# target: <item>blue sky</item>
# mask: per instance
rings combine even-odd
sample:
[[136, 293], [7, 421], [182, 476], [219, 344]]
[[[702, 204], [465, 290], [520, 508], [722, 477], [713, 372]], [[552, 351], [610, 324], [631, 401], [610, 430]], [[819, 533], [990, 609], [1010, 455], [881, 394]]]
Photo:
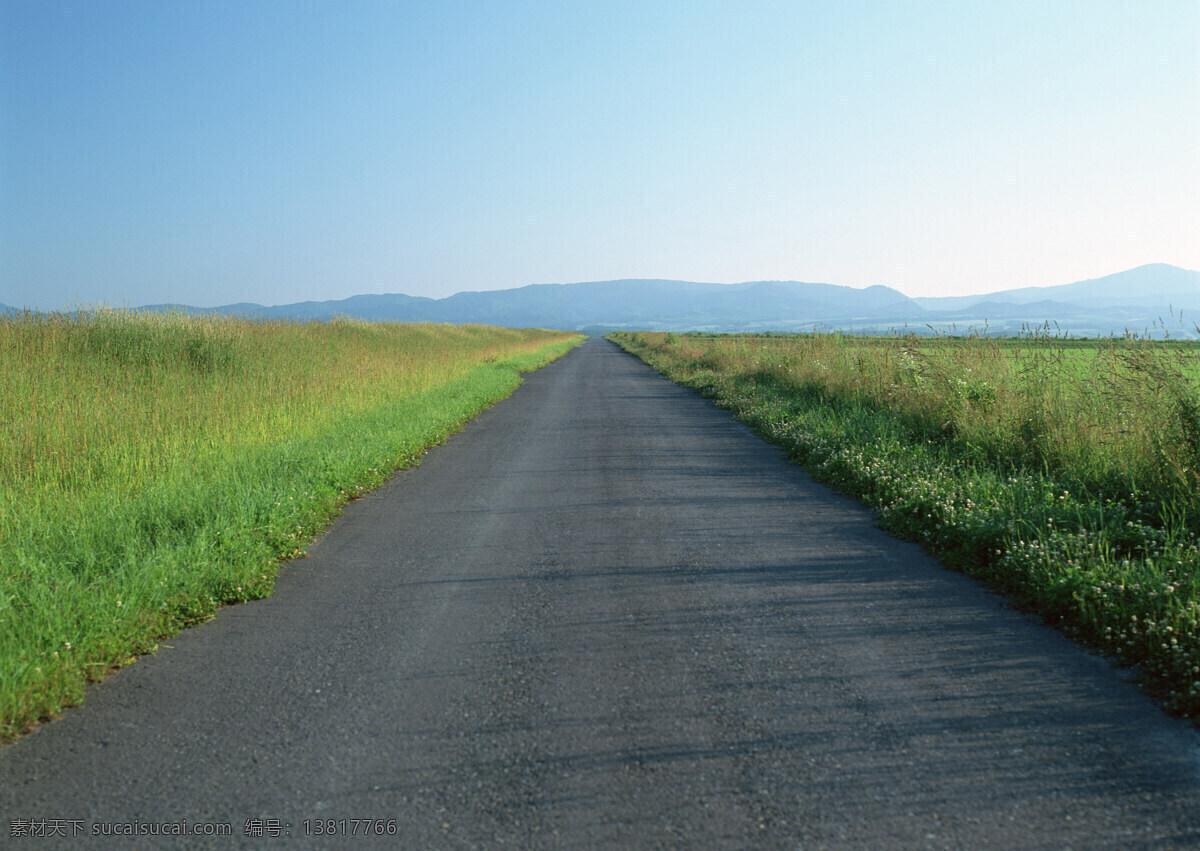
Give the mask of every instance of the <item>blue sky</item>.
[[379, 2], [375, 0], [0, 0], [0, 303], [44, 309], [90, 304], [289, 302], [382, 291], [432, 296], [543, 283], [642, 277], [728, 282], [771, 279], [890, 285], [912, 296], [961, 294], [1076, 281], [1156, 261], [1200, 269], [1200, 5], [1194, 0], [1049, 0], [970, 3], [924, 0], [607, 2]]

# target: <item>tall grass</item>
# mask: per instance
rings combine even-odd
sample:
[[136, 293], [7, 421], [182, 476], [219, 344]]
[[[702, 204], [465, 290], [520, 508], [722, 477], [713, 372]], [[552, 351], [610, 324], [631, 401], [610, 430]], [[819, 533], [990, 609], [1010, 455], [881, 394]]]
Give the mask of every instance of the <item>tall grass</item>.
[[303, 324], [104, 311], [74, 316], [29, 314], [0, 320], [0, 588], [0, 738], [81, 698], [84, 685], [185, 624], [208, 617], [217, 605], [269, 594], [279, 558], [298, 554], [342, 502], [375, 485], [520, 383], [519, 372], [536, 368], [577, 344], [579, 335], [470, 326], [372, 324], [349, 320]]
[[924, 543], [948, 563], [973, 573], [1074, 635], [1137, 668], [1148, 688], [1181, 714], [1200, 719], [1200, 418], [1200, 345], [1142, 338], [1079, 342], [1039, 333], [1020, 339], [971, 338], [723, 335], [614, 334], [618, 342], [669, 376], [709, 393], [785, 448], [818, 478], [860, 496], [875, 507], [885, 528]]

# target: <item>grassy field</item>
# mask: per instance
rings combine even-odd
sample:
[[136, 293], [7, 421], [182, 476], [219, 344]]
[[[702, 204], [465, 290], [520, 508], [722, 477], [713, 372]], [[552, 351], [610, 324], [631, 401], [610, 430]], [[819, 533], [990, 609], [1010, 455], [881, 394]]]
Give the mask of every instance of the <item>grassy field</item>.
[[475, 326], [256, 322], [106, 311], [86, 316], [34, 315], [0, 319], [0, 647], [0, 740], [82, 698], [84, 687], [189, 623], [207, 619], [219, 605], [269, 595], [280, 558], [299, 555], [345, 501], [381, 482], [520, 384], [519, 372], [534, 370], [578, 344], [581, 335]]
[[1077, 638], [1137, 670], [1144, 687], [1177, 713], [1200, 722], [1200, 344], [1139, 339], [1084, 341], [1037, 335], [1009, 341], [977, 337], [857, 337], [838, 335], [685, 335], [620, 332], [611, 338], [674, 380], [699, 389], [784, 448], [816, 478], [862, 498], [877, 511], [882, 527], [922, 543], [945, 562], [979, 578]]

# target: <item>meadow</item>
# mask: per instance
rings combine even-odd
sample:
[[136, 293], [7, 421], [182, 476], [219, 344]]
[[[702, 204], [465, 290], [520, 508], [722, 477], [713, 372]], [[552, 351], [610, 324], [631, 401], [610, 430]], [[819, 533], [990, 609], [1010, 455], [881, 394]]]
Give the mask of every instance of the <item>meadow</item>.
[[520, 376], [565, 353], [584, 338], [577, 334], [474, 326], [373, 324], [343, 319], [328, 323], [257, 322], [103, 310], [77, 314], [27, 314], [0, 318], [0, 645], [0, 741], [82, 699], [86, 685], [132, 660], [181, 628], [212, 616], [217, 607], [270, 594], [281, 559], [299, 556], [346, 501], [378, 485], [520, 384]]
[[815, 478], [861, 498], [875, 509], [881, 526], [899, 536], [920, 542], [947, 565], [969, 573], [1116, 662], [1133, 667], [1143, 687], [1174, 713], [1200, 720], [1200, 343], [1136, 338], [1079, 341], [1038, 331], [1013, 340], [976, 336], [720, 335], [618, 332], [609, 337], [672, 379], [699, 390], [780, 445]]

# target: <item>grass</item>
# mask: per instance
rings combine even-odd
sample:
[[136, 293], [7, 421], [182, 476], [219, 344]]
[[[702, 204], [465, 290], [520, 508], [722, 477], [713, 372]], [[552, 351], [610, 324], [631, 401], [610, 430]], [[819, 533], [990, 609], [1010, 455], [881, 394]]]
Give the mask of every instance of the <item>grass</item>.
[[672, 379], [699, 389], [784, 448], [816, 478], [861, 498], [875, 509], [883, 528], [924, 545], [947, 564], [972, 574], [1074, 637], [1136, 670], [1144, 687], [1175, 713], [1200, 722], [1200, 349], [1196, 343], [1141, 339], [1077, 341], [1038, 334], [1009, 341], [978, 337], [853, 337], [841, 335], [682, 335], [620, 332], [611, 338]]
[[298, 556], [344, 502], [380, 483], [521, 383], [519, 373], [536, 369], [578, 344], [580, 335], [476, 326], [261, 322], [101, 311], [82, 315], [30, 314], [0, 321], [0, 517], [0, 741], [82, 699], [86, 684], [154, 648], [159, 640], [212, 615], [217, 606], [269, 595], [280, 559]]

